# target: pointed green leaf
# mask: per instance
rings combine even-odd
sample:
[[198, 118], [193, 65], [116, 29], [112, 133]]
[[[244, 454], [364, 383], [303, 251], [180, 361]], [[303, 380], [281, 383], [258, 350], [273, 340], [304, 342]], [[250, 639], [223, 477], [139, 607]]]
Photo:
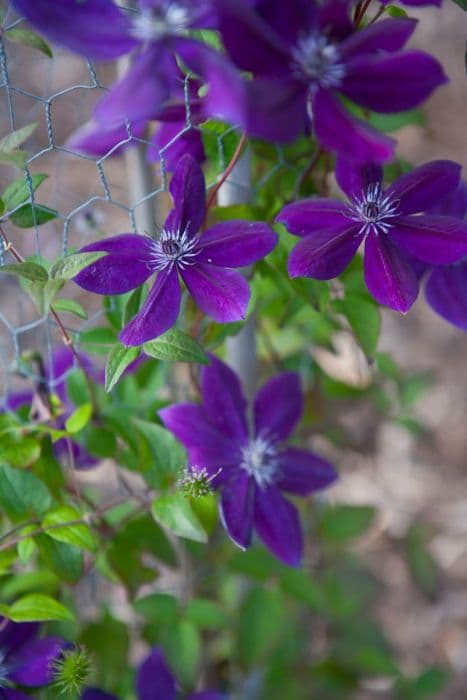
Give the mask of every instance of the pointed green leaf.
[[78, 407], [69, 417], [65, 422], [65, 428], [67, 432], [72, 434], [79, 433], [88, 423], [92, 415], [93, 409], [92, 405], [89, 402]]
[[48, 281], [48, 274], [46, 269], [37, 263], [27, 262], [19, 262], [17, 263], [4, 265], [0, 267], [0, 272], [7, 272], [18, 276], [30, 281], [44, 283]]
[[73, 613], [60, 603], [50, 596], [35, 593], [26, 595], [21, 598], [7, 608], [6, 617], [15, 622], [34, 622], [55, 620], [70, 621], [74, 621], [74, 617]]
[[14, 150], [30, 137], [37, 127], [38, 123], [34, 122], [26, 126], [10, 133], [1, 139], [0, 140], [0, 150], [7, 153]]
[[372, 302], [360, 295], [356, 294], [346, 294], [345, 298], [335, 300], [333, 305], [336, 311], [343, 314], [347, 319], [360, 345], [366, 356], [371, 357], [375, 356], [378, 341], [381, 327], [381, 318], [379, 308]]
[[50, 277], [53, 278], [70, 279], [77, 275], [82, 270], [106, 255], [108, 253], [101, 251], [98, 252], [78, 253], [60, 259], [54, 263], [50, 270]]
[[176, 535], [200, 542], [207, 542], [207, 536], [198, 519], [195, 515], [187, 499], [180, 493], [168, 494], [159, 496], [153, 503], [151, 507], [151, 511], [154, 518], [163, 526], [175, 533]]
[[192, 338], [183, 332], [177, 329], [172, 329], [152, 341], [148, 342], [143, 345], [143, 349], [145, 353], [160, 360], [192, 362], [204, 364], [209, 364], [209, 359], [201, 346]]
[[44, 205], [37, 204], [33, 205], [29, 203], [22, 206], [11, 214], [9, 217], [13, 224], [21, 228], [30, 228], [41, 225], [58, 217], [58, 212]]
[[81, 304], [74, 300], [68, 299], [56, 299], [53, 304], [55, 311], [69, 313], [81, 319], [86, 320], [88, 316], [86, 311]]
[[0, 150], [0, 161], [12, 164], [21, 169], [24, 169], [26, 166], [27, 158], [27, 154], [24, 150], [10, 151]]
[[42, 521], [42, 527], [47, 529], [46, 533], [49, 537], [58, 541], [74, 545], [80, 548], [95, 551], [97, 545], [96, 540], [91, 530], [84, 522], [71, 525], [67, 523], [79, 520], [83, 517], [75, 508], [67, 505], [63, 505], [49, 511]]
[[105, 391], [109, 393], [117, 383], [125, 370], [139, 355], [140, 349], [133, 347], [126, 347], [120, 344], [116, 344], [112, 349], [109, 355], [105, 371]]
[[33, 31], [14, 27], [5, 32], [5, 37], [11, 41], [37, 49], [50, 58], [53, 58], [53, 53], [49, 45], [37, 34]]
[[[6, 210], [11, 210], [29, 199], [30, 195], [30, 190], [26, 179], [24, 176], [17, 179], [8, 185], [3, 194], [2, 197]], [[43, 173], [39, 173], [31, 176], [31, 188], [34, 193], [43, 181], [48, 178], [48, 175]]]
[[25, 518], [31, 515], [39, 515], [43, 513], [50, 507], [51, 501], [51, 496], [46, 486], [33, 473], [12, 468], [6, 465], [0, 465], [0, 506], [4, 509], [8, 516], [15, 520]]

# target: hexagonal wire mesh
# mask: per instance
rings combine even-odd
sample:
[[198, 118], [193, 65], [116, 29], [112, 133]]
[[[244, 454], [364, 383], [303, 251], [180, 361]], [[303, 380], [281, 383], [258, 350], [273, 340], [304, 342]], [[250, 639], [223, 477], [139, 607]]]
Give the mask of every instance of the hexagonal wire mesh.
[[[113, 235], [126, 231], [150, 232], [162, 218], [161, 213], [166, 207], [167, 173], [165, 152], [191, 128], [200, 128], [192, 122], [189, 85], [190, 75], [182, 79], [185, 110], [185, 123], [174, 137], [159, 150], [159, 158], [154, 164], [147, 163], [146, 155], [152, 141], [135, 135], [128, 123], [126, 136], [101, 157], [83, 155], [67, 145], [67, 138], [89, 119], [92, 106], [127, 65], [127, 58], [112, 64], [95, 65], [59, 47], [54, 47], [54, 57], [50, 58], [34, 49], [8, 40], [8, 30], [23, 26], [24, 20], [16, 14], [10, 2], [2, 8], [4, 30], [0, 37], [0, 138], [33, 122], [37, 125], [27, 143], [26, 167], [23, 171], [8, 164], [0, 163], [3, 189], [13, 180], [24, 177], [29, 195], [27, 202], [45, 204], [58, 212], [56, 218], [39, 226], [19, 229], [8, 220], [9, 211], [4, 212], [1, 221], [8, 239], [23, 257], [35, 256], [50, 261], [104, 235]], [[41, 315], [15, 276], [0, 273], [0, 409], [5, 407], [12, 392], [39, 379], [34, 369], [22, 362], [22, 355], [26, 350], [38, 353], [52, 369], [49, 382], [51, 390], [64, 377], [53, 377], [52, 349], [63, 341], [56, 322], [49, 314]], [[83, 321], [66, 314], [63, 323], [79, 348], [82, 333], [93, 327], [103, 315], [101, 298], [86, 293], [69, 283], [59, 296], [76, 300], [86, 307], [89, 316]], [[298, 178], [300, 171], [292, 163], [286, 163], [283, 151], [277, 146], [277, 162], [262, 174], [257, 187], [262, 187], [279, 168], [289, 167]], [[227, 166], [224, 141], [234, 129], [215, 135], [219, 173]], [[38, 192], [33, 190], [33, 175], [44, 172], [48, 177]], [[12, 261], [11, 251], [5, 251], [5, 242], [0, 239], [0, 264]], [[120, 151], [131, 143], [123, 156]]]

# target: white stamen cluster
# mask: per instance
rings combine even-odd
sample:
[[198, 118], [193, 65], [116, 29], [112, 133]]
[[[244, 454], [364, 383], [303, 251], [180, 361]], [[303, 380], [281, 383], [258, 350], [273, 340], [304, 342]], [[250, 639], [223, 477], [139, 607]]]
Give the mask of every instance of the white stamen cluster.
[[176, 266], [181, 269], [193, 264], [194, 260], [198, 254], [197, 246], [198, 240], [197, 236], [190, 237], [186, 229], [182, 231], [173, 231], [164, 229], [157, 240], [153, 242], [150, 266], [155, 271], [159, 271]]
[[213, 489], [212, 482], [220, 473], [222, 469], [211, 475], [209, 473], [205, 467], [200, 468], [196, 466], [188, 466], [181, 477], [177, 482], [177, 486], [191, 497], [198, 498], [212, 493]]
[[162, 10], [145, 9], [133, 19], [132, 26], [130, 32], [133, 37], [143, 42], [148, 42], [157, 40], [167, 35], [181, 34], [189, 27], [191, 18], [189, 10], [185, 7], [177, 2], [171, 2]]
[[298, 77], [303, 77], [303, 73], [311, 81], [312, 87], [318, 85], [324, 88], [335, 88], [340, 86], [345, 74], [345, 68], [343, 64], [339, 63], [339, 53], [335, 45], [330, 42], [325, 36], [311, 35], [310, 36], [300, 39], [293, 52], [295, 64], [295, 72]]
[[240, 467], [246, 471], [249, 475], [254, 477], [258, 486], [264, 488], [272, 484], [276, 479], [280, 468], [279, 455], [277, 448], [268, 441], [262, 437], [257, 437], [242, 448], [242, 460]]
[[370, 184], [366, 191], [362, 192], [361, 198], [355, 197], [353, 201], [349, 202], [347, 206], [348, 214], [346, 214], [352, 220], [361, 224], [359, 231], [360, 234], [367, 235], [372, 231], [377, 235], [380, 233], [387, 233], [392, 226], [391, 219], [397, 216], [398, 206], [398, 202], [390, 197], [384, 194], [381, 184], [379, 182]]

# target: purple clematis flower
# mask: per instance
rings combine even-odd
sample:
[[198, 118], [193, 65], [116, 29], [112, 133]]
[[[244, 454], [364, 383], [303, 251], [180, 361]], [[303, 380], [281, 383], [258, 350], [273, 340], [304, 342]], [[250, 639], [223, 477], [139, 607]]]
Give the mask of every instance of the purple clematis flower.
[[239, 68], [251, 72], [255, 79], [245, 84], [246, 95], [242, 98], [240, 88], [235, 87], [239, 99], [231, 100], [232, 85], [217, 77], [217, 67], [211, 66], [203, 73], [210, 85], [207, 99], [209, 111], [224, 119], [238, 123], [251, 135], [275, 141], [292, 141], [311, 124], [319, 141], [325, 148], [360, 162], [382, 162], [392, 158], [395, 141], [350, 114], [340, 98], [345, 98], [365, 109], [383, 113], [400, 112], [417, 106], [447, 79], [439, 63], [431, 56], [418, 50], [400, 51], [414, 31], [417, 21], [410, 19], [385, 19], [356, 32], [350, 17], [351, 3], [346, 0], [329, 0], [322, 4], [306, 0], [270, 0], [256, 3], [256, 9], [246, 0], [216, 0], [220, 29], [227, 52]]
[[180, 54], [183, 60], [193, 54], [213, 53], [211, 49], [202, 43], [185, 36], [188, 29], [211, 28], [216, 26], [217, 18], [210, 0], [139, 0], [139, 11], [127, 12], [110, 0], [59, 0], [14, 0], [15, 7], [23, 15], [45, 36], [77, 53], [94, 60], [105, 60], [114, 59], [130, 52], [134, 52], [133, 60], [128, 71], [97, 104], [94, 110], [94, 119], [104, 124], [106, 129], [122, 127], [126, 121], [137, 122], [151, 119], [153, 115], [169, 97], [178, 79], [179, 71], [173, 57], [174, 53]]
[[242, 267], [260, 260], [273, 249], [278, 237], [266, 223], [235, 220], [217, 224], [200, 234], [206, 213], [204, 176], [198, 163], [188, 154], [180, 160], [170, 184], [174, 207], [168, 216], [158, 239], [127, 233], [85, 246], [81, 251], [105, 251], [109, 254], [81, 271], [74, 279], [83, 288], [99, 294], [121, 294], [137, 288], [156, 272], [156, 280], [140, 311], [118, 336], [124, 345], [138, 346], [167, 331], [177, 320], [181, 299], [180, 276], [201, 310], [218, 322], [238, 321], [244, 317], [250, 294], [248, 284], [242, 275], [230, 268]]
[[[467, 331], [467, 256], [461, 260], [450, 265], [434, 267], [429, 274], [425, 289], [425, 295], [428, 302], [435, 312], [457, 327]], [[450, 195], [444, 198], [437, 206], [430, 210], [433, 213], [450, 216], [465, 220], [467, 215], [467, 186], [465, 182], [461, 182], [456, 190]]]
[[[177, 693], [178, 683], [167, 664], [161, 648], [155, 647], [144, 661], [138, 670], [136, 681], [137, 696], [139, 700], [174, 700], [179, 697]], [[214, 691], [207, 690], [181, 696], [186, 700], [227, 700], [225, 695]], [[118, 700], [116, 696], [95, 688], [87, 688], [81, 696], [81, 700]]]
[[212, 478], [211, 482], [214, 488], [220, 489], [220, 512], [222, 521], [231, 539], [244, 550], [250, 546], [253, 526], [262, 540], [275, 556], [290, 566], [299, 566], [302, 557], [303, 541], [299, 518], [295, 506], [282, 495], [283, 491], [302, 497], [330, 485], [336, 478], [336, 472], [330, 463], [312, 452], [283, 445], [299, 421], [303, 408], [303, 403], [298, 374], [291, 372], [283, 373], [268, 381], [257, 394], [254, 403], [254, 425], [250, 433], [248, 429], [245, 399], [237, 376], [228, 366], [212, 355], [211, 364], [203, 369], [201, 375], [201, 387], [203, 402], [201, 406], [189, 403], [173, 405], [160, 411], [162, 421], [187, 449], [191, 464], [205, 470]]
[[[68, 397], [66, 387], [66, 378], [74, 366], [74, 357], [71, 351], [64, 346], [54, 348], [51, 367], [43, 367], [41, 373], [41, 379], [51, 391], [57, 395], [61, 402], [63, 411], [57, 419], [55, 424], [58, 429], [64, 429], [66, 420], [71, 414], [75, 408]], [[24, 406], [30, 407], [31, 413], [38, 413], [30, 417], [41, 420], [41, 411], [48, 412], [48, 406], [42, 402], [40, 386], [38, 392], [28, 391], [14, 393], [9, 396], [6, 403], [6, 408], [11, 411], [16, 411]], [[59, 459], [67, 456], [71, 447], [75, 467], [83, 469], [95, 466], [98, 462], [80, 445], [74, 441], [61, 438], [53, 445], [55, 456]], [[88, 372], [93, 379], [100, 383], [104, 383], [104, 376], [102, 371], [98, 370], [93, 366], [91, 361], [85, 354], [81, 353], [81, 358]], [[50, 419], [50, 416], [45, 415], [44, 420]]]
[[336, 167], [336, 177], [340, 187], [350, 199], [345, 203], [330, 199], [312, 198], [286, 205], [276, 218], [292, 233], [303, 238], [290, 253], [288, 268], [290, 277], [309, 277], [325, 280], [338, 276], [352, 259], [361, 243], [365, 241], [364, 268], [366, 285], [377, 301], [399, 311], [406, 312], [414, 302], [419, 292], [419, 277], [412, 260], [430, 264], [445, 264], [454, 262], [467, 254], [467, 224], [454, 218], [420, 214], [430, 208], [437, 199], [442, 199], [457, 187], [460, 176], [460, 166], [450, 161], [433, 161], [418, 167], [394, 181], [387, 189], [383, 189], [381, 167], [376, 165], [359, 166], [339, 158]]
[[30, 696], [17, 689], [17, 686], [31, 688], [36, 688], [49, 684], [53, 679], [53, 664], [60, 656], [68, 643], [57, 637], [38, 638], [39, 627], [38, 623], [16, 623], [0, 618], [0, 700], [28, 700]]

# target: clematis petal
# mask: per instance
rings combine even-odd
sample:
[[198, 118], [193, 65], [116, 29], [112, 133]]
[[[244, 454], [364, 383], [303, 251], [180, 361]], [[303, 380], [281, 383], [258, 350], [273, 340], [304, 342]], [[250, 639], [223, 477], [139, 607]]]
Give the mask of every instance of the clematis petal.
[[10, 688], [0, 688], [0, 700], [31, 700], [31, 695], [26, 695], [22, 692], [16, 689]]
[[232, 475], [229, 481], [222, 488], [219, 506], [220, 517], [229, 537], [242, 549], [246, 549], [250, 546], [252, 533], [253, 521], [253, 512], [256, 486], [253, 478], [248, 475], [246, 471], [237, 469]]
[[313, 109], [314, 127], [319, 141], [327, 148], [355, 161], [380, 163], [392, 159], [396, 141], [348, 114], [336, 96], [322, 89], [318, 89], [312, 100]]
[[181, 271], [182, 277], [190, 293], [202, 311], [218, 322], [222, 323], [243, 320], [245, 316], [250, 295], [248, 284], [241, 274], [233, 270], [200, 263], [186, 268]]
[[257, 488], [255, 493], [254, 518], [255, 527], [260, 537], [266, 546], [276, 557], [289, 566], [297, 567], [300, 565], [303, 551], [303, 538], [298, 513], [294, 505], [285, 499], [274, 485], [264, 489]]
[[16, 623], [11, 621], [5, 622], [5, 618], [0, 617], [2, 624], [0, 627], [0, 647], [5, 654], [14, 653], [24, 645], [32, 640], [36, 637], [39, 630], [39, 626], [38, 623]]
[[232, 369], [213, 355], [210, 355], [211, 362], [209, 366], [203, 367], [201, 374], [201, 389], [203, 400], [203, 407], [210, 423], [221, 433], [241, 444], [248, 441], [248, 430], [246, 418], [246, 403], [238, 377]]
[[174, 266], [170, 271], [163, 270], [158, 273], [156, 280], [140, 310], [130, 323], [120, 332], [119, 338], [125, 346], [137, 346], [157, 337], [173, 326], [177, 319], [179, 312], [181, 297], [180, 285], [176, 268]]
[[430, 207], [429, 211], [431, 214], [451, 216], [457, 218], [464, 219], [467, 214], [467, 183], [461, 181], [455, 190], [441, 200], [436, 202]]
[[255, 8], [257, 12], [277, 34], [285, 44], [292, 47], [296, 46], [298, 38], [314, 30], [318, 20], [318, 9], [314, 3], [311, 3], [306, 0], [292, 0], [286, 3], [280, 2], [272, 2], [269, 0], [254, 0], [252, 4]]
[[318, 19], [317, 23], [324, 34], [335, 41], [341, 41], [354, 31], [353, 23], [351, 18], [352, 0], [327, 0], [326, 2], [318, 5]]
[[286, 142], [292, 141], [307, 130], [309, 122], [307, 114], [307, 87], [301, 82], [285, 78], [259, 78], [247, 82], [244, 91], [245, 110], [237, 122], [246, 130], [249, 135], [271, 141]]
[[65, 642], [61, 639], [57, 637], [48, 637], [38, 640], [32, 641], [22, 647], [16, 656], [12, 663], [13, 669], [9, 674], [9, 678], [15, 682], [27, 687], [37, 687], [45, 685], [51, 681], [53, 676], [53, 663], [60, 655], [65, 647]]
[[326, 460], [313, 452], [301, 449], [293, 448], [288, 448], [281, 452], [281, 477], [276, 483], [278, 488], [300, 496], [305, 496], [315, 491], [326, 487], [333, 483], [337, 478], [337, 473], [332, 465]]
[[218, 0], [217, 5], [219, 12], [219, 26], [227, 52], [240, 69], [250, 71], [257, 75], [266, 75], [279, 76], [288, 72], [291, 59], [287, 45], [268, 23], [263, 20], [258, 13], [244, 3], [237, 0]]
[[342, 225], [346, 210], [345, 204], [336, 200], [325, 198], [314, 197], [285, 205], [276, 218], [277, 221], [285, 225], [290, 233], [299, 236], [305, 236], [312, 235], [316, 232], [317, 228], [324, 229], [330, 228], [334, 229], [338, 228]]
[[402, 251], [393, 244], [391, 238], [387, 235], [377, 235], [371, 233], [366, 237], [364, 259], [364, 272], [366, 285], [377, 301], [388, 306], [393, 309], [405, 313], [411, 307], [418, 295], [419, 285], [418, 276], [407, 258]]
[[200, 262], [212, 264], [217, 266], [234, 268], [246, 266], [260, 260], [272, 251], [277, 242], [278, 236], [266, 223], [237, 220], [217, 224], [208, 229], [199, 239], [200, 252], [197, 258]]
[[364, 193], [370, 184], [382, 183], [383, 179], [383, 170], [381, 165], [373, 163], [360, 163], [353, 161], [339, 155], [336, 160], [335, 172], [335, 176], [341, 190], [346, 193], [350, 199], [361, 199], [363, 191]]
[[467, 330], [467, 259], [445, 267], [435, 267], [428, 278], [425, 290], [426, 299], [432, 308], [442, 317], [454, 325], [464, 330]]
[[316, 232], [303, 238], [290, 253], [288, 261], [288, 272], [290, 277], [310, 277], [324, 280], [333, 278], [342, 273], [354, 256], [363, 238], [363, 234], [360, 233], [358, 224], [349, 221], [339, 229], [316, 230]]
[[227, 696], [216, 691], [205, 690], [205, 691], [198, 692], [191, 694], [187, 697], [187, 700], [227, 700]]
[[155, 700], [155, 698], [160, 698], [166, 700], [175, 700], [176, 692], [176, 680], [169, 668], [163, 654], [162, 650], [157, 647], [155, 647], [141, 665], [138, 671], [136, 681], [136, 687], [139, 700]]
[[161, 123], [152, 138], [147, 154], [147, 158], [149, 162], [154, 162], [163, 159], [168, 172], [174, 172], [183, 155], [190, 154], [199, 164], [203, 163], [206, 157], [200, 131], [196, 128], [185, 129], [185, 122], [173, 122]]
[[285, 372], [269, 380], [257, 393], [254, 404], [255, 432], [256, 436], [266, 436], [277, 442], [287, 439], [295, 428], [301, 416], [303, 408], [303, 398], [298, 374], [294, 372]]
[[397, 213], [404, 215], [431, 210], [434, 203], [453, 193], [459, 184], [461, 173], [461, 166], [453, 161], [445, 160], [438, 160], [423, 164], [406, 173], [393, 182], [386, 192], [387, 196], [398, 201]]
[[238, 464], [242, 460], [239, 446], [226, 435], [208, 422], [207, 417], [202, 407], [194, 404], [176, 404], [159, 411], [162, 422], [188, 450], [191, 464], [204, 468], [212, 475], [217, 473], [221, 469], [226, 471], [219, 476], [227, 478], [231, 468]]
[[6, 408], [11, 411], [15, 412], [23, 406], [28, 405], [30, 406], [34, 395], [32, 391], [26, 391], [22, 392], [16, 392], [8, 395], [6, 403]]
[[169, 187], [174, 203], [174, 207], [167, 218], [164, 228], [171, 231], [186, 231], [190, 237], [195, 235], [202, 226], [206, 211], [204, 175], [199, 164], [189, 153], [182, 157], [174, 173]]
[[115, 125], [109, 128], [105, 123], [97, 122], [91, 120], [72, 134], [67, 140], [65, 144], [66, 148], [75, 152], [98, 157], [106, 155], [110, 153], [114, 155], [121, 153], [123, 149], [134, 144], [134, 137], [139, 137], [143, 136], [146, 125], [146, 121], [142, 121], [131, 124], [127, 126], [125, 124]]
[[388, 113], [399, 112], [416, 107], [432, 93], [434, 89], [448, 80], [439, 62], [428, 54], [418, 51], [407, 51], [394, 54], [367, 57], [360, 57], [347, 62], [345, 80], [341, 88], [341, 92], [359, 105], [377, 112]]
[[359, 31], [354, 33], [339, 45], [339, 55], [346, 60], [359, 56], [366, 56], [369, 54], [384, 51], [392, 52], [401, 50], [413, 33], [417, 25], [417, 20], [408, 18], [387, 18], [379, 21]]
[[83, 247], [79, 252], [94, 252], [103, 251], [109, 253], [84, 269], [73, 278], [77, 284], [88, 291], [100, 294], [121, 294], [136, 288], [145, 282], [154, 273], [150, 263], [151, 259], [152, 241], [147, 237], [140, 235], [127, 233], [99, 241]]
[[79, 700], [119, 700], [116, 696], [96, 688], [86, 688], [82, 694]]
[[62, 0], [55, 2], [48, 0], [14, 0], [14, 5], [18, 12], [28, 19], [44, 36], [74, 52], [96, 60], [111, 60], [129, 52], [138, 46], [138, 42], [130, 36], [131, 25], [128, 16], [110, 0], [87, 0], [81, 3], [74, 0]]
[[390, 231], [391, 238], [411, 254], [424, 262], [432, 264], [447, 264], [457, 261], [467, 255], [467, 223], [453, 217], [441, 216], [421, 215], [423, 216], [410, 216], [398, 217]]
[[125, 123], [142, 121], [151, 119], [169, 96], [171, 86], [177, 76], [172, 57], [163, 44], [159, 42], [152, 44], [136, 57], [124, 77], [111, 87], [110, 91], [96, 104], [93, 113], [95, 120], [104, 124], [109, 128], [118, 127]]

